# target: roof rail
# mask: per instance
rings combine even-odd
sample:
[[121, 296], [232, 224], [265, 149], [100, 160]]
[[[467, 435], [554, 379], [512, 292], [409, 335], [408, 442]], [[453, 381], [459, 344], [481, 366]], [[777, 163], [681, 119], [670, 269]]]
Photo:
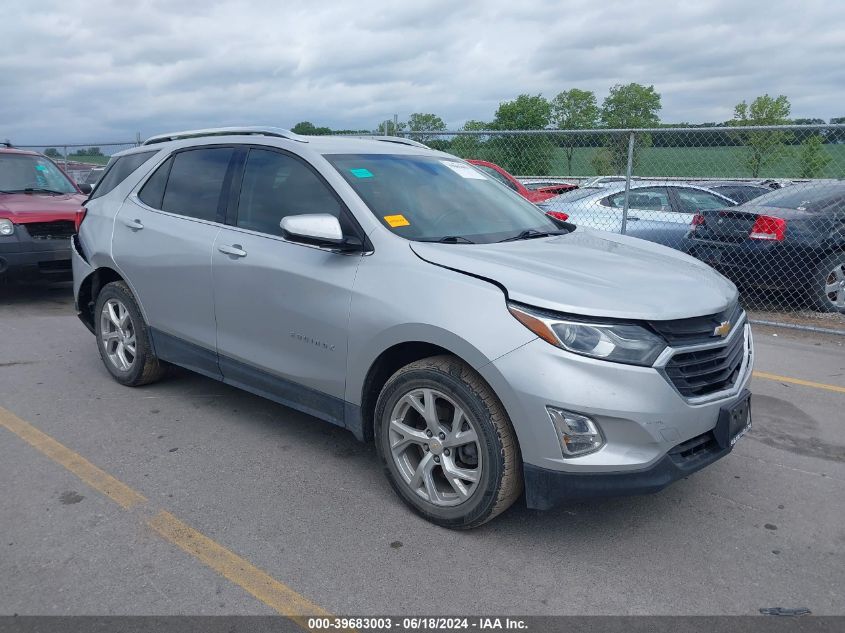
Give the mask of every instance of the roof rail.
[[370, 137], [366, 137], [375, 140], [417, 147], [422, 148], [429, 149], [431, 148], [422, 143], [405, 137], [389, 136], [374, 136]]
[[201, 129], [163, 134], [151, 137], [142, 143], [143, 146], [183, 139], [208, 137], [213, 136], [244, 135], [255, 135], [282, 138], [307, 143], [307, 139], [287, 129], [275, 127], [253, 126], [244, 126], [240, 127], [228, 127]]

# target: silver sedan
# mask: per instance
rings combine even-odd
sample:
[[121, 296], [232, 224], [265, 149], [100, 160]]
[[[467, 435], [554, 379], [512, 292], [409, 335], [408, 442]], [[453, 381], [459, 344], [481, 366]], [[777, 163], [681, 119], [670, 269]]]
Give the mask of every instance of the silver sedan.
[[[736, 202], [727, 197], [698, 186], [678, 183], [640, 183], [631, 184], [625, 234], [680, 249], [697, 211], [736, 206]], [[570, 222], [578, 225], [618, 233], [622, 232], [624, 200], [624, 183], [615, 183], [610, 186], [587, 186], [564, 193], [539, 204], [544, 211], [555, 214], [566, 213]]]

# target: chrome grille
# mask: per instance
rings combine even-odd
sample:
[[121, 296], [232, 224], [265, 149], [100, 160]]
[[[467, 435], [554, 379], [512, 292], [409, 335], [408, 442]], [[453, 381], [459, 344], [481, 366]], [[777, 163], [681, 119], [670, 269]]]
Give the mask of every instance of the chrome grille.
[[747, 352], [743, 321], [736, 325], [728, 340], [722, 345], [688, 351], [678, 351], [669, 359], [664, 369], [666, 375], [681, 395], [690, 398], [704, 396], [731, 388], [737, 381]]

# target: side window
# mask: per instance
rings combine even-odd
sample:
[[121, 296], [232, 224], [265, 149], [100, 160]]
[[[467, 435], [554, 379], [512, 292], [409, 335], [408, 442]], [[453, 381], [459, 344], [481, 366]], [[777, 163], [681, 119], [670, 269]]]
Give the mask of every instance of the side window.
[[161, 209], [164, 192], [167, 181], [173, 160], [172, 156], [160, 166], [146, 182], [139, 192], [138, 196], [141, 201], [148, 206], [157, 209]]
[[139, 152], [119, 157], [110, 164], [102, 177], [99, 181], [90, 197], [92, 200], [105, 195], [111, 191], [128, 177], [132, 173], [159, 150], [151, 150], [153, 151]]
[[[661, 211], [670, 211], [671, 209], [669, 201], [668, 192], [665, 188], [638, 188], [629, 191], [629, 209], [635, 209]], [[607, 198], [602, 202], [607, 206], [620, 209], [624, 209], [624, 192], [620, 192]]]
[[304, 162], [288, 155], [273, 151], [251, 148], [245, 165], [238, 206], [237, 226], [248, 229], [274, 235], [281, 235], [280, 220], [289, 215], [327, 213], [339, 218], [342, 224], [341, 204], [332, 192]]
[[233, 152], [231, 148], [204, 148], [179, 152], [171, 158], [172, 163], [162, 199], [161, 210], [208, 221], [217, 221], [221, 195], [228, 168]]
[[486, 174], [492, 177], [503, 184], [504, 184], [514, 191], [517, 191], [517, 187], [508, 179], [498, 171], [490, 167], [483, 165], [475, 165], [475, 167], [482, 170]]
[[677, 188], [676, 191], [678, 198], [681, 212], [688, 213], [694, 213], [699, 210], [704, 209], [716, 209], [731, 206], [728, 202], [708, 192], [699, 190], [682, 188]]

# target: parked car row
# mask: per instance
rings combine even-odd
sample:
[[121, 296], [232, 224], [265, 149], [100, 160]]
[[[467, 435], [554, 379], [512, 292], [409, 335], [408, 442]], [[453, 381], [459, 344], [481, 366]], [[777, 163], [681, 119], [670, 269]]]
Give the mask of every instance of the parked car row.
[[[757, 185], [728, 182], [708, 183], [707, 187], [675, 183], [647, 183], [636, 181], [629, 186], [627, 214], [624, 233], [686, 252], [708, 263], [742, 287], [787, 292], [804, 300], [822, 311], [845, 312], [845, 182], [807, 184], [801, 183], [774, 189]], [[541, 202], [540, 208], [557, 216], [565, 214], [573, 224], [622, 233], [625, 185], [617, 182], [579, 188]]]

